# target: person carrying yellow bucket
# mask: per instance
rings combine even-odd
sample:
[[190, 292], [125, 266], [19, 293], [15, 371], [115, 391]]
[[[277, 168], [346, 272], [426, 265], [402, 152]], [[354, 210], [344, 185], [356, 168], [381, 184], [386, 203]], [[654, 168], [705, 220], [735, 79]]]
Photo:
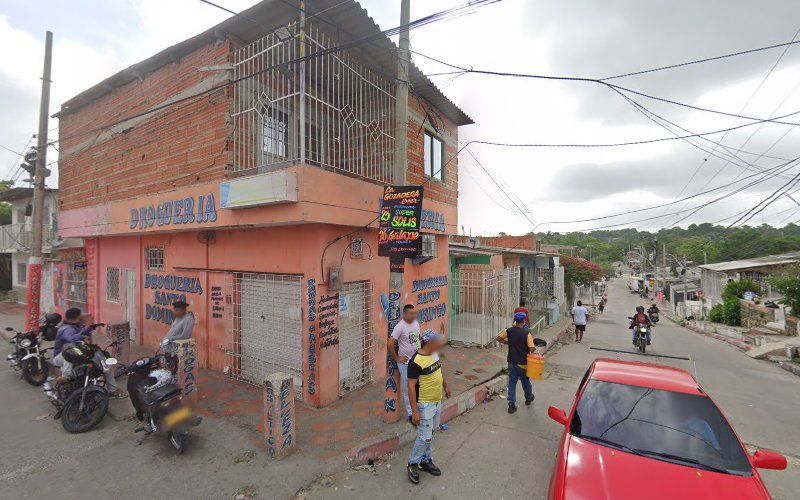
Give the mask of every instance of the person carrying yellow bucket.
[[[516, 390], [517, 380], [521, 382], [525, 397], [525, 405], [529, 407], [535, 398], [528, 372], [528, 363], [531, 355], [535, 355], [535, 347], [533, 336], [528, 329], [524, 327], [527, 316], [524, 312], [516, 312], [514, 316], [514, 325], [499, 333], [495, 340], [508, 346], [508, 354], [507, 358], [509, 374], [508, 403], [508, 414], [517, 412], [516, 401]], [[539, 367], [538, 378], [541, 378], [541, 370]]]

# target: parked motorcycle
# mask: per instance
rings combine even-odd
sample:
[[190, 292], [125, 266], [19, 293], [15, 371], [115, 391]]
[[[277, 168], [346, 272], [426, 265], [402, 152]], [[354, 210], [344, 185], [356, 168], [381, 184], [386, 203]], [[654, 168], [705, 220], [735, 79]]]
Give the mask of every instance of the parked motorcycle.
[[178, 454], [183, 454], [188, 444], [188, 429], [200, 424], [203, 418], [193, 415], [189, 406], [183, 405], [180, 387], [174, 383], [177, 371], [177, 357], [168, 352], [164, 353], [156, 352], [155, 356], [136, 359], [123, 373], [128, 375], [127, 389], [136, 412], [137, 419], [144, 424], [134, 432], [145, 432], [144, 436], [137, 442], [140, 444], [153, 433], [164, 434]]
[[[15, 352], [8, 355], [7, 360], [14, 370], [21, 371], [22, 379], [34, 386], [40, 386], [46, 382], [50, 371], [50, 363], [46, 357], [46, 352], [53, 348], [42, 349], [41, 341], [54, 341], [58, 325], [61, 321], [61, 316], [55, 313], [46, 315], [38, 329], [26, 332], [18, 332], [8, 341], [15, 345]], [[10, 326], [5, 331], [15, 331]]]
[[[43, 387], [45, 394], [58, 410], [54, 416], [56, 420], [60, 419], [65, 430], [71, 433], [84, 433], [96, 427], [107, 413], [109, 405], [109, 393], [105, 386], [104, 373], [111, 370], [118, 364], [116, 359], [96, 345], [87, 343], [77, 343], [75, 344], [65, 344], [61, 354], [64, 360], [72, 364], [72, 376], [62, 376], [55, 381], [48, 380]], [[98, 352], [103, 354], [96, 357]]]

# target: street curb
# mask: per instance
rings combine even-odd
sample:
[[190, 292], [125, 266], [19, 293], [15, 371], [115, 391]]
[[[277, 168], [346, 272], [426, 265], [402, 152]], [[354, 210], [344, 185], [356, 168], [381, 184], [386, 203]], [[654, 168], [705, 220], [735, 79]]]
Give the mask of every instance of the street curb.
[[[412, 426], [402, 423], [402, 430], [394, 430], [377, 437], [350, 450], [346, 456], [348, 463], [355, 465], [366, 463], [371, 459], [377, 459], [405, 445], [412, 443], [416, 438], [416, 429]], [[451, 400], [445, 402], [441, 417], [441, 422], [445, 423], [473, 408], [492, 395], [498, 393], [501, 388], [506, 388], [508, 384], [508, 375], [500, 375], [482, 384], [474, 387], [460, 394]]]
[[796, 363], [790, 361], [786, 362], [782, 361], [777, 363], [781, 368], [797, 376], [800, 376], [800, 366]]

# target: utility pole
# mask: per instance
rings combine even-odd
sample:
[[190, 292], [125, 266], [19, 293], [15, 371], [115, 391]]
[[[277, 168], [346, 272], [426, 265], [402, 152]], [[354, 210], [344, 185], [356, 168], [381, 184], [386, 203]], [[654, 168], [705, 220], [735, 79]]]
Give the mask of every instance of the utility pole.
[[[664, 242], [662, 245], [662, 273], [663, 281], [660, 290], [666, 290], [667, 271], [666, 264], [666, 245]], [[656, 294], [656, 299], [658, 299], [658, 294]]]
[[[392, 184], [397, 185], [406, 185], [408, 138], [408, 106], [410, 45], [409, 34], [410, 12], [410, 0], [401, 0], [398, 60], [398, 71], [396, 85], [395, 137], [394, 160], [392, 174]], [[391, 423], [398, 421], [402, 414], [405, 419], [405, 411], [403, 398], [398, 396], [409, 389], [403, 386], [400, 391], [391, 389], [400, 385], [401, 378], [392, 356], [387, 352], [387, 379], [385, 394], [385, 405], [384, 422]], [[394, 293], [401, 298], [405, 297], [404, 288], [404, 273], [402, 269], [397, 272], [390, 270], [390, 296]], [[388, 329], [392, 327], [392, 323], [387, 316]], [[396, 307], [402, 309], [399, 303]], [[389, 329], [388, 336], [392, 333]]]
[[38, 326], [40, 311], [41, 277], [42, 267], [44, 193], [45, 179], [49, 173], [46, 167], [46, 161], [48, 145], [48, 129], [53, 33], [47, 30], [45, 42], [45, 50], [40, 103], [39, 124], [37, 137], [36, 164], [33, 186], [33, 207], [32, 220], [33, 238], [28, 268], [28, 286], [26, 312], [26, 329], [32, 329]]

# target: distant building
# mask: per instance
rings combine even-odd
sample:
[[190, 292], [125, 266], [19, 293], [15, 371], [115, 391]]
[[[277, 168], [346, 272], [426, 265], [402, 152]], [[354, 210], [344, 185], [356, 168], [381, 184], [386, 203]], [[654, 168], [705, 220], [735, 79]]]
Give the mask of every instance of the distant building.
[[722, 301], [722, 294], [729, 281], [745, 279], [751, 279], [759, 283], [761, 288], [760, 294], [765, 300], [778, 297], [766, 280], [770, 276], [780, 273], [791, 266], [800, 263], [800, 252], [794, 252], [719, 263], [700, 265], [702, 295], [708, 308]]

